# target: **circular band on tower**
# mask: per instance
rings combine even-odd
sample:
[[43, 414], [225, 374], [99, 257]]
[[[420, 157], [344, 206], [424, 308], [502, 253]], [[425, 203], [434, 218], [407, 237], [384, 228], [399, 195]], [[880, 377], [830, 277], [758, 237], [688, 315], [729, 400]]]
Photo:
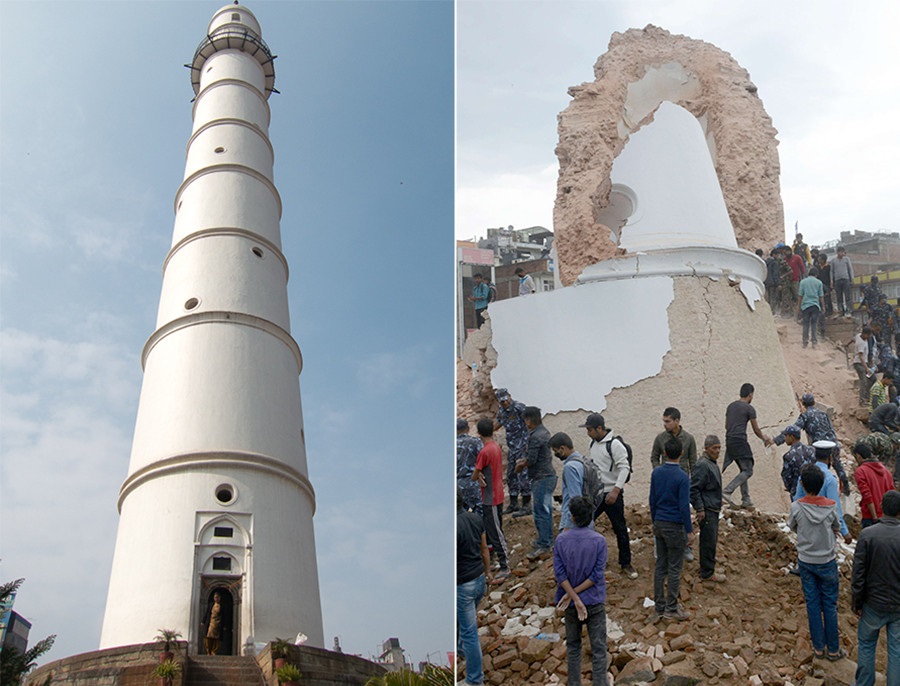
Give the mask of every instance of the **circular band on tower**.
[[178, 211], [178, 204], [184, 191], [193, 181], [207, 174], [222, 171], [232, 171], [245, 174], [257, 180], [267, 187], [273, 195], [277, 205], [279, 221], [282, 215], [283, 209], [280, 195], [273, 181], [257, 170], [248, 166], [234, 163], [224, 163], [211, 165], [199, 169], [183, 180], [176, 192], [174, 202], [173, 211], [176, 215]]
[[197, 48], [190, 67], [192, 87], [196, 96], [200, 91], [200, 80], [203, 66], [207, 59], [217, 52], [225, 50], [240, 50], [255, 58], [259, 62], [263, 69], [265, 77], [265, 94], [267, 99], [272, 92], [278, 92], [274, 87], [275, 76], [274, 61], [277, 56], [273, 55], [263, 39], [249, 28], [239, 24], [226, 24], [217, 28], [202, 41]]
[[276, 324], [266, 319], [240, 312], [226, 311], [201, 311], [171, 320], [156, 330], [149, 338], [143, 348], [141, 359], [142, 370], [145, 370], [148, 356], [157, 343], [170, 334], [188, 327], [203, 324], [220, 324], [239, 325], [248, 326], [266, 332], [281, 341], [290, 351], [296, 362], [298, 376], [302, 371], [302, 354], [298, 345], [289, 332]]
[[265, 246], [282, 264], [284, 269], [286, 283], [289, 276], [289, 267], [286, 258], [278, 246], [263, 236], [250, 230], [234, 227], [213, 227], [188, 233], [170, 249], [164, 261], [162, 270], [164, 275], [170, 259], [185, 245], [195, 240], [207, 237], [218, 236], [237, 236], [245, 238], [252, 242]]
[[315, 492], [307, 476], [280, 460], [266, 455], [241, 451], [221, 451], [184, 454], [157, 460], [129, 475], [120, 489], [117, 506], [120, 513], [125, 498], [139, 485], [151, 479], [174, 473], [202, 469], [235, 468], [271, 473], [292, 483], [306, 493], [310, 499], [313, 513], [316, 508]]

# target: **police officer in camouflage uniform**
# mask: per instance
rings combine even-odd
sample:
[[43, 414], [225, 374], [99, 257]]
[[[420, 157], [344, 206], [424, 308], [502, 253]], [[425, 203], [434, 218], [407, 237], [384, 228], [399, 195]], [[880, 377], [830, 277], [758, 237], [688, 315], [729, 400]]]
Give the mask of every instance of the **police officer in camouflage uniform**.
[[869, 446], [875, 456], [892, 472], [895, 483], [895, 489], [900, 483], [900, 432], [895, 432], [889, 435], [879, 432], [873, 432], [869, 434], [861, 437], [858, 440]]
[[782, 317], [789, 317], [793, 316], [794, 306], [794, 298], [791, 284], [792, 274], [792, 270], [786, 259], [787, 255], [790, 254], [790, 249], [781, 242], [776, 247], [776, 252], [778, 275], [778, 280], [776, 288], [779, 312]]
[[869, 308], [869, 324], [876, 331], [876, 337], [879, 342], [890, 346], [893, 330], [893, 308], [887, 304], [885, 294], [879, 293], [877, 303]]
[[[840, 448], [837, 444], [837, 438], [832, 424], [827, 414], [816, 406], [815, 399], [811, 393], [805, 393], [800, 400], [804, 408], [793, 426], [802, 431], [806, 431], [809, 445], [823, 439], [836, 443], [832, 457], [831, 463], [841, 483], [841, 491], [846, 495], [850, 495], [849, 480], [840, 459]], [[776, 445], [782, 445], [785, 441], [785, 431], [783, 431], [773, 439]]]
[[479, 515], [483, 514], [481, 491], [479, 486], [472, 478], [478, 454], [483, 447], [482, 441], [476, 437], [468, 434], [469, 426], [467, 420], [458, 417], [456, 426], [457, 430], [457, 491], [461, 496], [466, 510], [472, 511]]
[[[507, 487], [510, 498], [510, 504], [504, 512], [510, 514], [521, 512], [526, 515], [531, 513], [531, 481], [527, 474], [527, 469], [518, 473], [515, 470], [517, 460], [525, 458], [529, 433], [524, 421], [525, 403], [512, 400], [507, 388], [499, 388], [495, 393], [500, 406], [495, 423], [495, 431], [501, 427], [505, 429], [508, 452], [507, 457]], [[521, 507], [519, 503], [520, 494], [522, 498]]]
[[873, 275], [870, 280], [870, 283], [863, 288], [861, 305], [865, 307], [871, 316], [872, 309], [878, 304], [880, 298], [883, 294], [879, 285], [879, 279], [877, 275]]

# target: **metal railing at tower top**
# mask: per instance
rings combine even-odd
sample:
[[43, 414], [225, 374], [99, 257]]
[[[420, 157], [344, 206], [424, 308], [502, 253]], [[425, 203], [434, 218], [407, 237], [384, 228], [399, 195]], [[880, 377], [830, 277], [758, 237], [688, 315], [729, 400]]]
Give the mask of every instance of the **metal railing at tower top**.
[[203, 65], [208, 58], [215, 53], [224, 50], [240, 50], [255, 58], [263, 68], [265, 76], [265, 94], [267, 98], [271, 92], [278, 93], [274, 86], [275, 73], [274, 68], [274, 60], [278, 57], [272, 54], [269, 48], [263, 39], [253, 31], [245, 26], [234, 24], [227, 24], [217, 28], [203, 39], [197, 47], [191, 64], [184, 65], [191, 69], [191, 81], [194, 92], [198, 95], [200, 88], [200, 76]]

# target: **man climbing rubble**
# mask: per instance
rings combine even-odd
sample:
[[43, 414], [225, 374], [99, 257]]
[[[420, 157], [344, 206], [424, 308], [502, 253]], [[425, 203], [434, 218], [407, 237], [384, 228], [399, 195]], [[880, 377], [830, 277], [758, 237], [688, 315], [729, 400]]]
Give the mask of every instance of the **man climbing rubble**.
[[773, 444], [772, 438], [763, 434], [758, 425], [756, 410], [751, 405], [755, 388], [749, 383], [744, 383], [739, 390], [740, 398], [729, 404], [726, 410], [726, 453], [722, 471], [724, 472], [733, 461], [741, 470], [723, 490], [723, 499], [733, 507], [738, 507], [730, 497], [734, 491], [739, 488], [741, 492], [741, 507], [747, 509], [754, 507], [749, 494], [748, 481], [753, 473], [754, 457], [747, 438], [747, 423], [749, 422], [755, 434], [767, 447]]

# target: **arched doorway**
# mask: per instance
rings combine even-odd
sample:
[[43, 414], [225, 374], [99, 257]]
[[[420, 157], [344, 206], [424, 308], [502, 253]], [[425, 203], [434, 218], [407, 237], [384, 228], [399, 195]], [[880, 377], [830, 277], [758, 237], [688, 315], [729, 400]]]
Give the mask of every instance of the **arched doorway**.
[[220, 620], [219, 647], [217, 655], [235, 655], [239, 654], [236, 644], [237, 637], [239, 637], [240, 580], [220, 577], [208, 577], [204, 576], [202, 580], [201, 603], [199, 615], [201, 619], [198, 635], [197, 652], [202, 655], [207, 653], [205, 644], [213, 603], [214, 594], [218, 593], [220, 597]]

